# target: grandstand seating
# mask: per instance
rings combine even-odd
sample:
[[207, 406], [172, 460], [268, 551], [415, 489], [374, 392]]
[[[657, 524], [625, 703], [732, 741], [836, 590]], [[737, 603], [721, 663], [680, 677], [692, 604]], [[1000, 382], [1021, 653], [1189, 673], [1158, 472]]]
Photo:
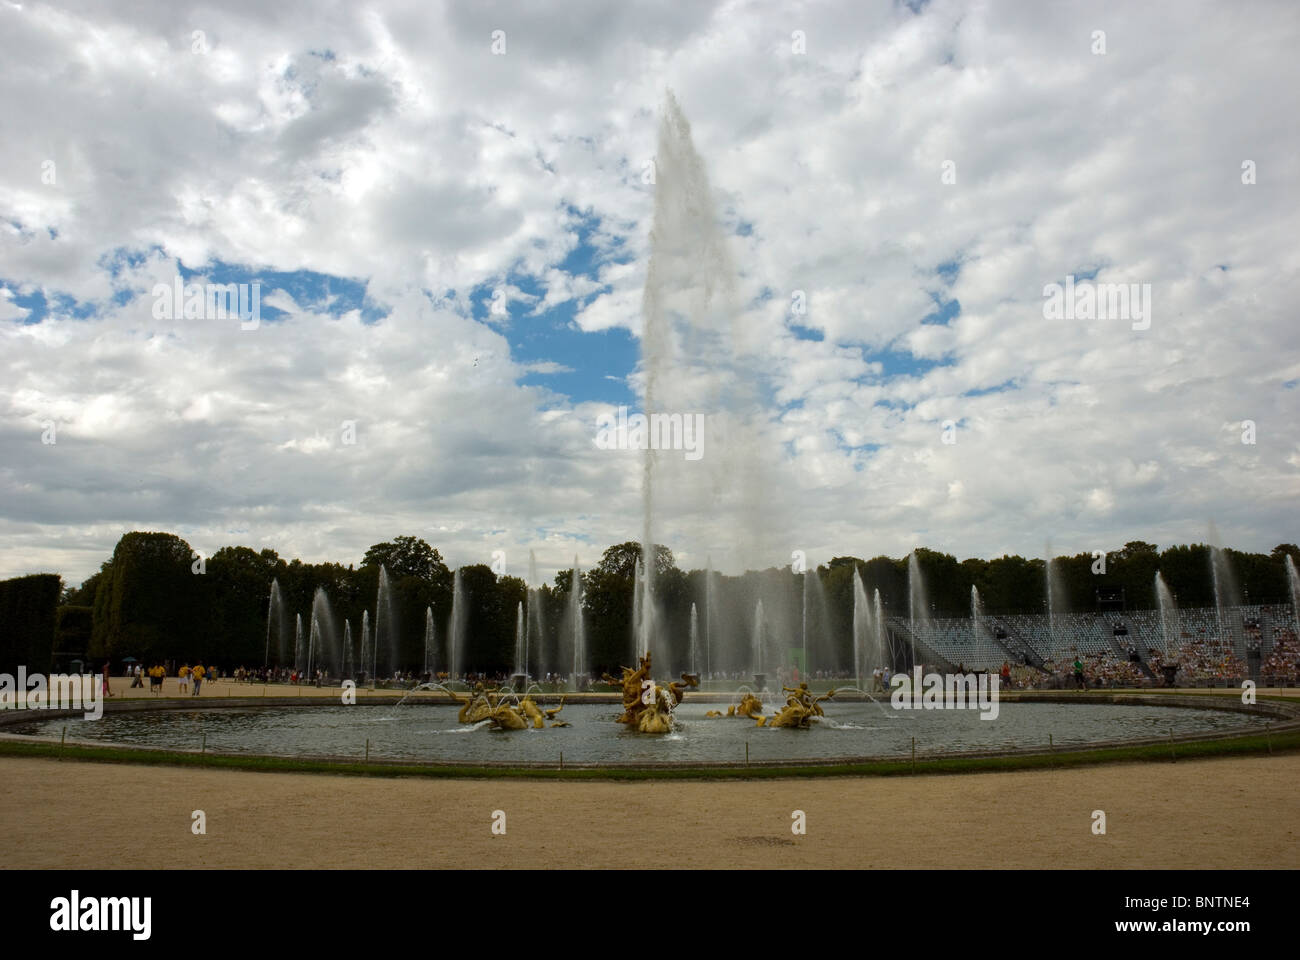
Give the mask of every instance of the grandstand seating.
[[[1157, 609], [1104, 613], [1062, 613], [1054, 615], [989, 615], [980, 619], [977, 630], [971, 618], [940, 618], [911, 624], [906, 617], [888, 617], [890, 630], [904, 639], [913, 636], [937, 656], [972, 670], [998, 670], [1004, 662], [1014, 663], [1013, 686], [1067, 685], [1073, 681], [1073, 662], [1080, 657], [1091, 684], [1133, 686], [1163, 685], [1165, 665], [1177, 664], [1176, 682], [1181, 685], [1234, 684], [1251, 675], [1266, 683], [1300, 683], [1300, 643], [1294, 611], [1290, 605], [1226, 607], [1221, 613], [1214, 607], [1181, 609], [1166, 623]], [[1019, 653], [1032, 653], [1027, 667]], [[1128, 632], [1115, 635], [1120, 625]], [[1130, 659], [1134, 650], [1140, 660]]]

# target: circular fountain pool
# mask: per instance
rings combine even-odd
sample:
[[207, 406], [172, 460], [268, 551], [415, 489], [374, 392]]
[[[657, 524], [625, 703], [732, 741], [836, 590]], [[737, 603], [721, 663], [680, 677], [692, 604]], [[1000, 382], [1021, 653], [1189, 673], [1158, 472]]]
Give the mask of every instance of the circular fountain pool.
[[661, 737], [630, 732], [614, 722], [619, 707], [606, 704], [568, 704], [560, 715], [571, 727], [505, 732], [458, 723], [455, 708], [431, 704], [195, 709], [109, 713], [100, 720], [46, 719], [25, 721], [6, 727], [9, 733], [58, 738], [66, 725], [68, 739], [167, 749], [199, 749], [232, 754], [361, 759], [369, 748], [369, 758], [475, 765], [555, 764], [562, 751], [566, 764], [700, 764], [745, 762], [747, 750], [750, 762], [816, 762], [910, 755], [914, 737], [918, 756], [1046, 748], [1050, 741], [1062, 747], [1204, 733], [1249, 732], [1271, 718], [1239, 712], [1139, 704], [1026, 702], [1003, 702], [995, 720], [983, 720], [978, 710], [899, 711], [871, 702], [825, 704], [826, 718], [808, 730], [760, 728], [747, 719], [704, 717], [709, 704], [687, 702], [677, 708], [678, 731]]

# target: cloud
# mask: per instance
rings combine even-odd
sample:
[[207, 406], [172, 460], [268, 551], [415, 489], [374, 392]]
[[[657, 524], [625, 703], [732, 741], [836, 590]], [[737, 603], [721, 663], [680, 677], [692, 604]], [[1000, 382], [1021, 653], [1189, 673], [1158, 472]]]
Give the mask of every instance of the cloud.
[[[209, 554], [232, 538], [311, 559], [357, 560], [370, 542], [422, 531], [455, 563], [486, 561], [493, 549], [537, 550], [543, 573], [640, 533], [640, 460], [593, 449], [594, 406], [558, 379], [584, 376], [615, 405], [644, 371], [609, 372], [604, 331], [639, 334], [655, 190], [641, 175], [656, 151], [657, 113], [670, 86], [683, 106], [724, 228], [733, 302], [724, 365], [711, 344], [675, 343], [677, 394], [713, 414], [727, 397], [748, 397], [742, 457], [665, 468], [660, 537], [695, 561], [787, 563], [791, 549], [870, 555], [924, 543], [965, 555], [1093, 549], [1134, 538], [1200, 540], [1212, 515], [1230, 544], [1264, 550], [1296, 534], [1297, 444], [1298, 144], [1285, 92], [1300, 87], [1300, 23], [1280, 6], [1241, 12], [1207, 3], [1085, 8], [941, 2], [924, 5], [628, 4], [286, 4], [215, 9], [157, 0], [120, 11], [88, 2], [0, 9], [0, 90], [7, 106], [0, 197], [0, 576], [57, 568], [75, 582], [93, 571], [125, 529], [178, 529]], [[152, 319], [148, 291], [183, 267], [217, 280], [270, 275], [262, 305], [285, 311], [248, 332], [232, 322]], [[1151, 329], [1120, 320], [1045, 320], [1041, 289], [1070, 275], [1152, 284]], [[358, 284], [358, 307], [290, 283], [309, 274]], [[483, 314], [484, 291], [508, 290], [509, 323]], [[581, 339], [563, 355], [546, 353], [555, 328]], [[922, 321], [953, 300], [961, 309], [940, 323]], [[1257, 422], [1256, 443], [1241, 443], [1242, 420]], [[45, 422], [59, 424], [57, 444], [40, 443]], [[1103, 28], [1108, 52], [1092, 53], [1092, 30]], [[943, 421], [957, 421], [956, 444], [941, 442]], [[506, 53], [492, 53], [492, 30], [506, 31]], [[793, 291], [805, 292], [807, 313], [791, 314]]]

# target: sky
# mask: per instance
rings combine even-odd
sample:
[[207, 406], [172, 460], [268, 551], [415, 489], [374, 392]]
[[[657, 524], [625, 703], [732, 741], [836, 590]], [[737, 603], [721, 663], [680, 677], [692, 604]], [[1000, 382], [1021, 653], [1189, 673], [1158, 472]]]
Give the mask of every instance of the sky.
[[[0, 578], [53, 570], [73, 585], [97, 570], [125, 531], [167, 530], [205, 554], [239, 544], [313, 561], [359, 562], [368, 545], [405, 534], [428, 539], [452, 566], [504, 558], [507, 572], [524, 576], [531, 549], [541, 578], [643, 534], [643, 454], [597, 446], [598, 416], [645, 404], [644, 293], [656, 242], [721, 290], [723, 345], [670, 335], [667, 368], [708, 385], [687, 408], [713, 417], [710, 395], [747, 420], [744, 441], [691, 462], [665, 451], [652, 529], [686, 567], [743, 568], [935, 548], [963, 557], [1115, 550], [1127, 541], [1205, 542], [1212, 522], [1225, 544], [1253, 551], [1300, 540], [1300, 252], [1299, 7], [1292, 3], [689, 2], [261, 3], [0, 3]], [[160, 316], [156, 287], [181, 283], [257, 283], [261, 319]], [[1047, 312], [1044, 289], [1067, 281], [1150, 291], [1146, 319]], [[667, 103], [679, 105], [707, 192], [689, 193], [658, 154]]]

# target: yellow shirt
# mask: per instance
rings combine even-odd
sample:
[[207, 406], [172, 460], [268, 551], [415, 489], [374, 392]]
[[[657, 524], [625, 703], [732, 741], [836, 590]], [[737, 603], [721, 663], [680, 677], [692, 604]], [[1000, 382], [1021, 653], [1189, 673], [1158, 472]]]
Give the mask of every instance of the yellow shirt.
[[193, 679], [198, 680], [204, 679], [205, 671], [201, 665], [197, 665], [193, 668], [192, 673]]
[[190, 668], [186, 665], [179, 670], [178, 675], [182, 680], [188, 677], [190, 673]]

